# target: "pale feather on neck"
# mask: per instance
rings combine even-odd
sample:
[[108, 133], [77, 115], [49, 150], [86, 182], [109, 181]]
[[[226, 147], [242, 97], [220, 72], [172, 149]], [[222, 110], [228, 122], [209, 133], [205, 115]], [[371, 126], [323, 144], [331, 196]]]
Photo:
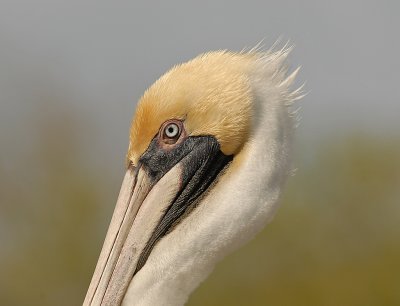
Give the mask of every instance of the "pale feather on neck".
[[285, 61], [288, 50], [283, 50], [276, 52], [268, 52], [256, 60], [248, 76], [253, 95], [253, 112], [250, 138], [233, 161], [226, 173], [203, 200], [174, 230], [159, 241], [148, 258], [147, 262], [130, 283], [123, 305], [183, 305], [187, 300], [191, 292], [209, 275], [218, 261], [253, 237], [272, 219], [280, 196], [282, 187], [290, 169], [291, 138], [294, 124], [289, 109], [292, 102], [300, 97], [300, 90], [291, 92], [290, 87], [298, 70], [287, 77]]

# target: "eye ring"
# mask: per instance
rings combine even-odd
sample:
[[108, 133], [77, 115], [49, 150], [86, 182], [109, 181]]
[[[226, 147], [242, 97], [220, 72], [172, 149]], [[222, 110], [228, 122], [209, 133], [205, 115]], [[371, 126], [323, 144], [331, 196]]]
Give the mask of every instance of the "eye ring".
[[159, 136], [162, 143], [166, 145], [173, 145], [177, 143], [181, 138], [182, 134], [186, 135], [185, 134], [185, 133], [182, 121], [174, 119], [165, 122], [162, 127], [161, 127]]

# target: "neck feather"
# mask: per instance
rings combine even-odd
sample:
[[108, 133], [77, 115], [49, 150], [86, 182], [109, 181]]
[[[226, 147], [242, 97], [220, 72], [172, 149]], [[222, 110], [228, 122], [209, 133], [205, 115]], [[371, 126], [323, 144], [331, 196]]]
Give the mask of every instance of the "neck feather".
[[211, 272], [218, 261], [253, 237], [271, 220], [275, 212], [284, 182], [289, 172], [290, 163], [289, 159], [293, 126], [292, 119], [288, 111], [288, 105], [299, 97], [298, 92], [290, 92], [289, 87], [295, 76], [295, 72], [287, 78], [284, 63], [286, 52], [282, 51], [259, 57], [249, 77], [254, 99], [251, 137], [239, 154], [235, 158], [227, 171], [198, 207], [192, 212], [169, 234], [162, 239], [154, 248], [145, 265], [132, 281], [125, 297], [123, 305], [183, 305], [187, 300], [189, 295]]

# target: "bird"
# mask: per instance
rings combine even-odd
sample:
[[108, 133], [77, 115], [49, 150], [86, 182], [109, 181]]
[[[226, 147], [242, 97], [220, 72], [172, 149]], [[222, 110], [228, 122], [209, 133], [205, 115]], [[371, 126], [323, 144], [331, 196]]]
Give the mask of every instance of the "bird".
[[148, 88], [138, 102], [130, 129], [126, 171], [111, 222], [83, 305], [185, 305], [191, 293], [212, 271], [216, 263], [254, 237], [274, 217], [285, 182], [292, 171], [291, 153], [296, 120], [292, 104], [303, 97], [302, 88], [292, 89], [300, 67], [293, 71], [289, 70], [288, 57], [293, 47], [264, 49], [257, 48], [237, 52], [222, 50], [204, 53], [184, 63], [175, 66]]

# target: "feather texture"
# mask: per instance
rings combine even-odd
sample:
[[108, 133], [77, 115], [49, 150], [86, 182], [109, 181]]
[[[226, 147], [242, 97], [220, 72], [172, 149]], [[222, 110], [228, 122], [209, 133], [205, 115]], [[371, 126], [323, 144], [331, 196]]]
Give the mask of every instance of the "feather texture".
[[211, 191], [207, 194], [198, 207], [155, 246], [145, 265], [133, 279], [126, 294], [123, 305], [183, 305], [192, 291], [208, 276], [218, 261], [250, 239], [270, 221], [276, 210], [283, 185], [290, 172], [290, 153], [295, 119], [291, 114], [291, 104], [302, 96], [301, 89], [290, 90], [299, 69], [288, 75], [286, 61], [291, 48], [284, 48], [278, 51], [262, 52], [256, 49], [248, 52], [236, 53], [221, 51], [206, 53], [187, 63], [175, 67], [156, 82], [140, 100], [131, 130], [131, 142], [127, 158], [136, 163], [163, 121], [173, 118], [183, 119], [189, 135], [214, 135], [220, 143], [224, 154], [233, 154], [234, 158], [231, 165]]

